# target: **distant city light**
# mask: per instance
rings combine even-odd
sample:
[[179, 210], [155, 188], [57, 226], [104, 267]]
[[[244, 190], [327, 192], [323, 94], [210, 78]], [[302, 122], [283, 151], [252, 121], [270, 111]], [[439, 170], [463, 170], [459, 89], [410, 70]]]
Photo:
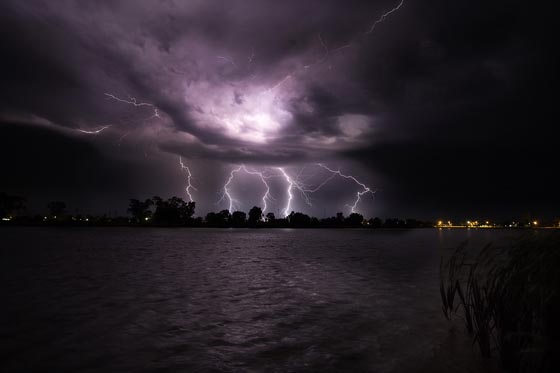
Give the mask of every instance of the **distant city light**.
[[460, 223], [455, 223], [455, 225], [450, 221], [438, 220], [433, 227], [444, 228], [476, 228], [474, 229], [483, 228], [522, 228], [539, 227], [560, 228], [560, 222], [548, 223], [536, 220], [528, 221], [512, 221], [508, 223], [502, 224], [498, 224], [489, 220], [477, 221], [479, 220], [464, 220]]

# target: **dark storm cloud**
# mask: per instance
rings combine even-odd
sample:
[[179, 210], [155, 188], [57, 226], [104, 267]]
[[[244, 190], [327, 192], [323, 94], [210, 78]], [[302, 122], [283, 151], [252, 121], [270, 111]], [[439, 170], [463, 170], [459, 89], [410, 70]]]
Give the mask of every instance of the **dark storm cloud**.
[[125, 165], [112, 162], [89, 142], [71, 135], [65, 134], [35, 125], [31, 126], [5, 122], [0, 125], [0, 159], [2, 159], [2, 173], [0, 189], [15, 194], [22, 194], [30, 199], [32, 211], [41, 211], [50, 200], [65, 200], [72, 206], [86, 207], [92, 210], [102, 211], [95, 206], [115, 206], [118, 198], [128, 198], [127, 192], [133, 191], [128, 178], [129, 174]]
[[[546, 93], [557, 81], [551, 11], [520, 1], [405, 1], [402, 7], [378, 25], [371, 34], [364, 34], [383, 12], [395, 7], [400, 1], [197, 1], [45, 2], [4, 1], [0, 7], [0, 41], [4, 47], [0, 65], [0, 120], [7, 122], [16, 117], [49, 124], [49, 128], [94, 130], [109, 125], [104, 137], [95, 136], [95, 147], [109, 163], [118, 161], [113, 144], [137, 136], [153, 148], [190, 159], [266, 165], [284, 165], [327, 160], [357, 162], [378, 177], [379, 197], [390, 210], [421, 214], [431, 209], [444, 212], [448, 205], [464, 205], [489, 210], [514, 201], [535, 211], [553, 199], [558, 186], [550, 172], [537, 172], [537, 168], [553, 168], [557, 143], [556, 131], [549, 117], [554, 117], [555, 97]], [[155, 106], [138, 107], [109, 98], [105, 92], [128, 101], [132, 97]], [[476, 187], [477, 180], [492, 187], [495, 193]], [[62, 147], [84, 138], [70, 136]], [[131, 177], [132, 173], [124, 170], [120, 179]], [[30, 139], [39, 127], [30, 126]]]
[[411, 38], [404, 34], [376, 49], [385, 56], [381, 59], [364, 49], [363, 60], [369, 62], [365, 69], [357, 73], [371, 89], [371, 97], [379, 98], [391, 112], [391, 126], [382, 127], [374, 146], [350, 151], [352, 157], [372, 165], [390, 181], [401, 203], [419, 211], [452, 210], [448, 205], [463, 213], [479, 213], [488, 216], [521, 213], [529, 215], [544, 211], [556, 215], [558, 183], [554, 174], [558, 132], [550, 119], [556, 116], [550, 88], [557, 82], [553, 45], [550, 13], [540, 7], [530, 8], [524, 2], [465, 3], [431, 2], [430, 8], [415, 2], [417, 16], [409, 26], [417, 30], [418, 37]]
[[[148, 2], [79, 4], [70, 2], [63, 6], [46, 2], [4, 3], [2, 29], [3, 42], [10, 58], [3, 62], [2, 70], [4, 86], [2, 92], [4, 111], [14, 111], [41, 116], [63, 126], [76, 127], [114, 121], [115, 103], [108, 103], [103, 93], [109, 91], [125, 98], [127, 94], [152, 103], [168, 116], [172, 127], [196, 136], [203, 144], [237, 147], [237, 140], [223, 134], [223, 128], [201, 125], [200, 118], [193, 118], [193, 113], [206, 113], [213, 108], [185, 98], [182, 86], [200, 83], [214, 85], [235, 86], [231, 99], [238, 104], [245, 102], [241, 98], [254, 82], [266, 89], [287, 76], [301, 70], [302, 65], [315, 63], [323, 53], [318, 37], [333, 48], [350, 40], [373, 19], [388, 2], [367, 7], [365, 2], [356, 2], [353, 7], [340, 8], [333, 2], [280, 3], [276, 2], [232, 2], [225, 10], [222, 2], [195, 2], [186, 5], [169, 2]], [[290, 100], [306, 98], [315, 106], [315, 120], [298, 112], [293, 105], [295, 119], [285, 124], [305, 137], [307, 125], [312, 136], [323, 133], [336, 135], [336, 116], [344, 113], [344, 107], [335, 108], [337, 101], [317, 92], [312, 86], [308, 89], [298, 82], [302, 74], [293, 78], [300, 87]], [[353, 21], [362, 26], [354, 28]], [[302, 18], [302, 13], [312, 16]]]

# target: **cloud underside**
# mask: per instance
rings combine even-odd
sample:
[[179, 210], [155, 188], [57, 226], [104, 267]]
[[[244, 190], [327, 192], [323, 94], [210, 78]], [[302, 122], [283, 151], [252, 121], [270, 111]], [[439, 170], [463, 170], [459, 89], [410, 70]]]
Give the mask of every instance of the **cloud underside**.
[[[89, 136], [106, 148], [133, 140], [157, 150], [191, 159], [273, 166], [341, 159], [357, 160], [393, 181], [408, 172], [409, 163], [421, 174], [437, 177], [437, 164], [452, 170], [458, 159], [440, 152], [461, 149], [470, 158], [482, 152], [488, 161], [506, 158], [524, 148], [528, 153], [537, 149], [543, 158], [552, 151], [555, 132], [547, 119], [552, 113], [552, 97], [544, 93], [556, 75], [550, 32], [551, 12], [528, 8], [522, 2], [500, 1], [489, 4], [479, 1], [460, 4], [437, 0], [420, 2], [406, 1], [368, 32], [383, 14], [396, 7], [401, 1], [268, 1], [190, 1], [65, 2], [63, 6], [46, 1], [4, 1], [0, 7], [0, 41], [4, 47], [0, 66], [0, 122], [31, 124], [70, 134], [81, 141]], [[415, 154], [413, 161], [402, 154]]]

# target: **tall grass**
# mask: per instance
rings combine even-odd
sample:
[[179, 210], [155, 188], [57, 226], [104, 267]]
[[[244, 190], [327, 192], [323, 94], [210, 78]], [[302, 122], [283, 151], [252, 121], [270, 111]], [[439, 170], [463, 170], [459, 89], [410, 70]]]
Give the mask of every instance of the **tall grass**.
[[478, 250], [469, 249], [466, 242], [459, 246], [450, 258], [442, 259], [440, 267], [440, 289], [443, 313], [448, 320], [459, 316], [464, 322], [467, 330], [483, 356], [488, 357], [498, 355], [505, 370], [513, 372], [560, 372], [560, 233], [538, 231], [521, 237], [513, 243], [506, 246], [496, 246], [489, 244]]

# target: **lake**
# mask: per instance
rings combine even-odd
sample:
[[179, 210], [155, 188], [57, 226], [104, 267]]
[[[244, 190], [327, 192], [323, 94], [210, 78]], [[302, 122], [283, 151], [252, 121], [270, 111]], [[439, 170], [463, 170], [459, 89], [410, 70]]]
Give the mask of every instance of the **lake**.
[[442, 316], [438, 277], [440, 257], [468, 238], [473, 246], [509, 239], [515, 232], [503, 230], [446, 230], [428, 229], [406, 230], [174, 229], [152, 228], [15, 228], [0, 228], [0, 269], [2, 297], [0, 325], [0, 370], [91, 371], [197, 371], [225, 372], [358, 371], [393, 372], [444, 369], [451, 366], [458, 372], [472, 369], [476, 355], [460, 332], [450, 333], [450, 325]]

